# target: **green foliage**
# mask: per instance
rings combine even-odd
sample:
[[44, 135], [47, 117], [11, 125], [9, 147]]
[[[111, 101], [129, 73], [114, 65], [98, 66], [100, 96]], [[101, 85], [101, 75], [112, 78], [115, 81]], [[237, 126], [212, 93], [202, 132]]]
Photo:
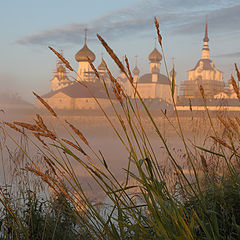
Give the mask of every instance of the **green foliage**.
[[239, 177], [234, 177], [232, 176], [226, 179], [221, 179], [221, 182], [217, 184], [213, 182], [208, 182], [206, 188], [202, 193], [201, 200], [205, 203], [206, 207], [205, 212], [201, 207], [200, 200], [195, 197], [190, 198], [189, 200], [185, 202], [185, 207], [190, 214], [194, 212], [198, 215], [201, 220], [201, 224], [204, 224], [206, 230], [203, 229], [200, 224], [196, 225], [195, 228], [196, 236], [200, 239], [206, 239], [207, 237], [205, 231], [212, 232], [209, 226], [214, 225], [214, 231], [211, 235], [212, 239], [214, 239], [214, 234], [216, 239], [240, 239], [240, 204], [239, 206], [240, 198], [240, 181]]
[[[74, 213], [70, 203], [67, 201], [63, 195], [55, 198], [53, 201], [49, 200], [44, 200], [32, 192], [27, 192], [27, 197], [24, 201], [23, 199], [19, 202], [18, 209], [14, 208], [14, 206], [18, 200], [14, 199], [8, 199], [8, 203], [13, 206], [11, 210], [15, 212], [17, 218], [22, 224], [24, 230], [17, 225], [15, 220], [8, 211], [2, 212], [1, 219], [1, 226], [2, 232], [4, 237], [2, 239], [37, 239], [58, 239], [62, 240], [69, 239], [88, 239], [88, 235], [86, 229], [84, 231], [84, 226], [79, 226], [76, 222], [74, 217]], [[10, 201], [14, 201], [13, 205]]]

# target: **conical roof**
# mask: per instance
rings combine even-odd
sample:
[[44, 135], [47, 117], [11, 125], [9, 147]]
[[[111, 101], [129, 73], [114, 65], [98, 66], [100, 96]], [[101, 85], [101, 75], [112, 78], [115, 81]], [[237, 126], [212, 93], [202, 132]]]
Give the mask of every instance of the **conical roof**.
[[60, 64], [57, 68], [57, 72], [65, 73], [66, 71], [65, 67], [61, 64], [61, 66]]
[[88, 48], [86, 43], [85, 43], [82, 49], [81, 49], [76, 53], [75, 58], [77, 62], [86, 61], [88, 61], [88, 57], [92, 62], [95, 60], [95, 54]]
[[139, 75], [140, 73], [140, 71], [138, 67], [136, 66], [135, 66], [132, 72], [133, 72], [134, 75]]
[[105, 71], [106, 69], [106, 68], [103, 62], [103, 58], [102, 60], [99, 66], [98, 65], [98, 70], [99, 70], [102, 71], [100, 70]]
[[156, 49], [156, 46], [154, 49], [149, 55], [148, 59], [152, 62], [160, 62], [162, 60], [162, 56], [160, 52]]

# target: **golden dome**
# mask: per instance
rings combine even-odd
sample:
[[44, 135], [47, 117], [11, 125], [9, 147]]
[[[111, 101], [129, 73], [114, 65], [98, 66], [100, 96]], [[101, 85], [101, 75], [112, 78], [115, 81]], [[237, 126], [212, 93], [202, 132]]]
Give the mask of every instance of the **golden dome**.
[[85, 44], [82, 49], [81, 49], [76, 53], [75, 58], [77, 62], [86, 61], [88, 61], [88, 57], [92, 62], [95, 60], [95, 54], [88, 48], [86, 42]]
[[159, 51], [155, 48], [154, 49], [149, 55], [148, 59], [152, 62], [160, 62], [162, 60], [162, 56]]

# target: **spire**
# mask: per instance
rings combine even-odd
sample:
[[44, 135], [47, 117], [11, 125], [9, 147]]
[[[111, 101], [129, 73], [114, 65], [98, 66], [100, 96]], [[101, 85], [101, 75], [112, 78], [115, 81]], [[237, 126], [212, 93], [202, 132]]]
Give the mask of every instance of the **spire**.
[[83, 47], [76, 53], [75, 58], [77, 62], [81, 62], [86, 61], [84, 62], [88, 61], [88, 57], [92, 62], [95, 60], [95, 55], [87, 46], [87, 27], [85, 30], [85, 43]]
[[204, 40], [203, 38], [204, 44], [202, 50], [202, 59], [209, 59], [209, 48], [208, 44], [209, 40], [208, 35], [208, 26], [207, 15], [206, 18], [205, 29], [205, 33]]
[[137, 57], [138, 57], [136, 54], [135, 59], [136, 57], [136, 62], [135, 66], [133, 70], [133, 74], [138, 76], [140, 72], [140, 71], [137, 66]]
[[[62, 64], [63, 64], [62, 60], [61, 60], [57, 57], [56, 65], [57, 67]], [[65, 56], [63, 55], [63, 51], [61, 48], [59, 52], [61, 54], [59, 55]]]
[[203, 40], [204, 42], [208, 42], [209, 41], [208, 34], [208, 20], [206, 15], [205, 31], [205, 35]]
[[138, 55], [135, 56], [136, 60], [135, 64], [137, 67], [137, 61]]
[[172, 63], [174, 69], [174, 63], [175, 57], [172, 57]]
[[104, 61], [103, 57], [103, 53], [101, 53], [101, 60], [102, 58], [100, 65], [98, 66], [98, 70], [101, 72], [105, 72], [106, 68], [104, 62], [102, 61]]
[[87, 33], [88, 29], [86, 27], [85, 30], [85, 46], [87, 42]]

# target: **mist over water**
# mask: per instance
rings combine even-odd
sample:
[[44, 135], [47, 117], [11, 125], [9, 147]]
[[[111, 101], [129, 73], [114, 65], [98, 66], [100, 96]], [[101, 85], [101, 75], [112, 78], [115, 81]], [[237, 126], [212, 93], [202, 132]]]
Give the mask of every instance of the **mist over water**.
[[[121, 183], [126, 179], [126, 171], [123, 169], [127, 169], [130, 155], [102, 113], [92, 114], [82, 111], [74, 115], [68, 112], [62, 113], [57, 120], [49, 115], [45, 110], [32, 108], [23, 110], [9, 110], [5, 113], [1, 112], [1, 121], [6, 121], [10, 122], [17, 121], [21, 122], [34, 123], [33, 119], [36, 119], [35, 113], [39, 113], [42, 116], [45, 123], [49, 129], [54, 131], [58, 137], [67, 139], [73, 141], [71, 136], [64, 126], [66, 120], [68, 121], [81, 131], [86, 138], [90, 145], [99, 156], [103, 156], [107, 164], [109, 169]], [[179, 161], [180, 165], [186, 168], [186, 158], [183, 157], [185, 152], [183, 143], [179, 136], [179, 129], [172, 126], [165, 117], [159, 113], [155, 113], [154, 117], [162, 135], [167, 141], [167, 145], [173, 154]], [[201, 146], [204, 142], [204, 140], [208, 133], [209, 129], [204, 123], [206, 119], [201, 117], [187, 118], [182, 117], [181, 120], [186, 141], [191, 145], [195, 144]], [[1, 185], [4, 184], [5, 177], [10, 180], [12, 178], [7, 173], [12, 173], [13, 167], [20, 167], [24, 168], [25, 166], [21, 164], [18, 166], [14, 159], [13, 152], [21, 152], [18, 147], [9, 136], [1, 135], [2, 155], [2, 166], [0, 171], [1, 177]], [[143, 124], [150, 143], [160, 166], [165, 167], [171, 165], [165, 148], [161, 140], [154, 129], [148, 117], [143, 114], [142, 119]], [[71, 164], [83, 187], [91, 199], [99, 199], [103, 200], [104, 196], [95, 182], [92, 178], [76, 160], [71, 159]], [[26, 149], [31, 159], [37, 162], [41, 156], [41, 152], [32, 146], [31, 141], [28, 139]], [[93, 160], [94, 163], [102, 169], [104, 169], [104, 165], [100, 162], [81, 140], [75, 134], [75, 137], [84, 151], [86, 151]], [[116, 117], [112, 114], [110, 118], [128, 148], [126, 136], [120, 126]], [[7, 132], [17, 143], [21, 143], [20, 134], [13, 130], [5, 126]], [[32, 139], [38, 146], [42, 146], [35, 137], [28, 131], [30, 139]], [[175, 127], [176, 125], [176, 118], [169, 113], [169, 119]], [[86, 162], [88, 161], [80, 152], [74, 152]], [[133, 161], [131, 163], [131, 171], [136, 172]], [[137, 149], [139, 160], [143, 157]], [[73, 136], [73, 132], [68, 128]], [[6, 137], [6, 142], [2, 141]], [[126, 125], [126, 119], [124, 119]], [[140, 145], [142, 146], [141, 140]]]

